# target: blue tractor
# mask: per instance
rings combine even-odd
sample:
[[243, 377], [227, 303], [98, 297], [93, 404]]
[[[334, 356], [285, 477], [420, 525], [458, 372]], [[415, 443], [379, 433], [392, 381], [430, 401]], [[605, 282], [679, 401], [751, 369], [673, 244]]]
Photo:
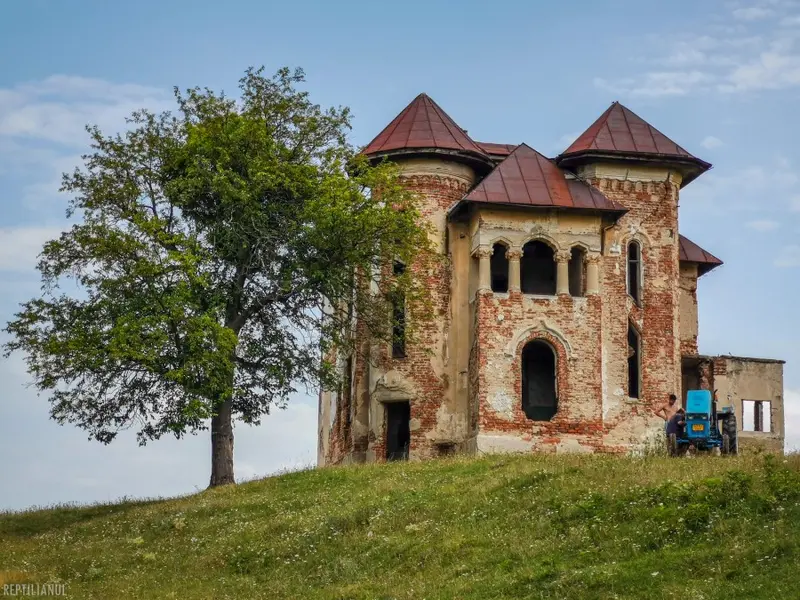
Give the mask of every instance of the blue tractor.
[[670, 455], [676, 456], [683, 454], [690, 449], [726, 454], [738, 454], [736, 417], [731, 407], [723, 407], [721, 411], [717, 411], [716, 395], [709, 390], [690, 390], [687, 395], [685, 411], [680, 412], [674, 417], [674, 421], [668, 429], [668, 447]]

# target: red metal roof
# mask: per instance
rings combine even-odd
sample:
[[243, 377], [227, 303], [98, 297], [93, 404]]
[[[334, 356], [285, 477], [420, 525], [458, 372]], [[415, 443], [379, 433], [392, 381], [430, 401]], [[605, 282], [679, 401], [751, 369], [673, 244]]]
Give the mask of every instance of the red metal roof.
[[374, 139], [366, 147], [362, 152], [368, 156], [401, 150], [418, 149], [434, 149], [461, 152], [489, 159], [484, 152], [447, 114], [444, 110], [425, 93], [419, 95]]
[[589, 150], [595, 150], [628, 153], [639, 153], [656, 154], [695, 159], [696, 158], [619, 102], [615, 102], [563, 153], [564, 155]]
[[626, 209], [608, 198], [598, 190], [579, 180], [571, 178], [552, 161], [525, 144], [521, 144], [469, 193], [464, 197], [465, 201], [545, 207], [574, 208], [609, 211], [624, 213]]
[[698, 273], [701, 275], [724, 263], [722, 261], [693, 242], [684, 236], [679, 234], [679, 255], [680, 261], [698, 263]]
[[481, 142], [476, 142], [477, 145], [486, 153], [493, 156], [507, 156], [519, 145], [515, 144], [505, 144]]

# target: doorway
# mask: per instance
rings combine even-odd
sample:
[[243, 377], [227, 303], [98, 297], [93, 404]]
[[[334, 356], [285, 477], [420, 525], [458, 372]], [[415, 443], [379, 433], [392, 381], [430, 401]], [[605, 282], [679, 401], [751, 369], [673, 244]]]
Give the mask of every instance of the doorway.
[[410, 440], [410, 402], [394, 402], [386, 404], [386, 461], [408, 460]]

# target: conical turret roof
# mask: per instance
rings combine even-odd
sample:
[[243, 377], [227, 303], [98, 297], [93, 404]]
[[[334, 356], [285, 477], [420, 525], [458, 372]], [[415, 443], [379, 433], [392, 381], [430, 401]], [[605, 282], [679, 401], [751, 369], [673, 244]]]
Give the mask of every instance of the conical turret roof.
[[375, 157], [419, 151], [437, 151], [466, 157], [488, 163], [491, 159], [444, 110], [426, 94], [422, 93], [415, 98], [388, 126], [365, 147], [362, 153], [370, 157]]

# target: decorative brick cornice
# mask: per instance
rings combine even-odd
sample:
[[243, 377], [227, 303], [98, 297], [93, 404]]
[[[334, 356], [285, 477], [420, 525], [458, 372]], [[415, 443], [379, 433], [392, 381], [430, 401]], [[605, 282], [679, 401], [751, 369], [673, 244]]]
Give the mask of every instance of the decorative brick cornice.
[[415, 174], [407, 174], [400, 177], [412, 187], [420, 186], [421, 187], [442, 187], [465, 194], [471, 186], [470, 183], [463, 178], [456, 175], [430, 174], [431, 175]]

